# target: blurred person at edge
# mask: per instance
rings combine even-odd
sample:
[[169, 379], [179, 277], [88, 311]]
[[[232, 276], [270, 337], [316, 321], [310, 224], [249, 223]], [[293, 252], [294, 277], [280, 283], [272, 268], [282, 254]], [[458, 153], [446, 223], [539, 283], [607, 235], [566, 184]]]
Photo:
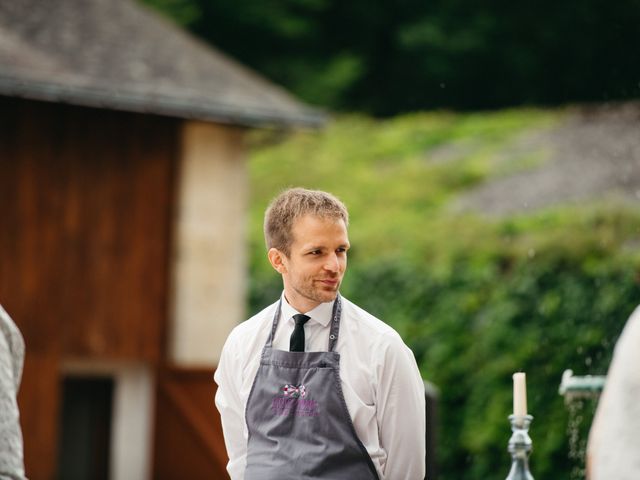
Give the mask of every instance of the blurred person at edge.
[[612, 360], [606, 377], [606, 381], [590, 431], [587, 452], [587, 473], [589, 480], [640, 480], [640, 447], [638, 443], [640, 436], [640, 307], [637, 307], [628, 320], [616, 344]]
[[20, 332], [15, 324], [0, 304], [0, 480], [25, 480], [23, 453], [23, 442], [17, 402], [17, 394], [21, 380], [24, 357], [24, 342]]
[[227, 468], [232, 480], [319, 479], [344, 480], [384, 479], [391, 480], [417, 480], [425, 477], [425, 411], [424, 386], [413, 355], [396, 331], [340, 295], [339, 289], [346, 267], [349, 244], [347, 232], [348, 212], [340, 200], [326, 192], [294, 188], [283, 192], [272, 201], [265, 214], [265, 236], [270, 264], [282, 276], [284, 291], [277, 301], [234, 329], [226, 341], [215, 377], [217, 384], [216, 404], [221, 416], [229, 461]]

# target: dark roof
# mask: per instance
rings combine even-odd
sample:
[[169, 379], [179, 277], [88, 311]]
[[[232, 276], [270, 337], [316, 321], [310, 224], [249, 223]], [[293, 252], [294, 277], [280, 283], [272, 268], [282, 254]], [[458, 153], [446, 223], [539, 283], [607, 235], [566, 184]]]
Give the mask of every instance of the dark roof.
[[142, 112], [244, 125], [319, 125], [324, 119], [324, 114], [299, 102], [284, 90], [232, 60], [214, 48], [194, 38], [164, 18], [131, 0], [0, 0], [0, 95], [138, 112]]

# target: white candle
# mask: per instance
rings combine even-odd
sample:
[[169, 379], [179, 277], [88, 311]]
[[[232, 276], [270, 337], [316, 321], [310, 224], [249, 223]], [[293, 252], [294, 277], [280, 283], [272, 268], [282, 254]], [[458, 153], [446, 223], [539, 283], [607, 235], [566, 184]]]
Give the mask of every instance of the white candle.
[[523, 417], [527, 415], [526, 383], [526, 376], [524, 372], [519, 372], [514, 374], [513, 375], [513, 415], [516, 416]]

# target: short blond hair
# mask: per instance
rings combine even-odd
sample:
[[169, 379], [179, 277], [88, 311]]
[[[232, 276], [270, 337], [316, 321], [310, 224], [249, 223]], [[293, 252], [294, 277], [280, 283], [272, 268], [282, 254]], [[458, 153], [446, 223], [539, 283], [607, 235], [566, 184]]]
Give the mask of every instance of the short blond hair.
[[272, 200], [265, 213], [264, 224], [264, 235], [267, 249], [275, 248], [283, 253], [288, 257], [290, 253], [290, 248], [293, 241], [292, 229], [296, 220], [306, 215], [312, 215], [323, 218], [342, 219], [347, 227], [349, 218], [346, 206], [336, 197], [330, 193], [318, 190], [310, 190], [302, 188], [291, 188], [284, 191]]

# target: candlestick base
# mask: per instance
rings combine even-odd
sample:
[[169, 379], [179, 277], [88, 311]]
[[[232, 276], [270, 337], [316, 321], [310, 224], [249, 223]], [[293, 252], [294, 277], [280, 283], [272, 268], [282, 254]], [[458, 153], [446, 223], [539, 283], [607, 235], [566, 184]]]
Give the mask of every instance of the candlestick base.
[[533, 419], [531, 415], [522, 416], [510, 415], [509, 420], [511, 424], [512, 434], [508, 444], [508, 450], [512, 458], [511, 468], [506, 480], [534, 480], [529, 470], [528, 460], [532, 447], [532, 441], [528, 434], [529, 427]]

